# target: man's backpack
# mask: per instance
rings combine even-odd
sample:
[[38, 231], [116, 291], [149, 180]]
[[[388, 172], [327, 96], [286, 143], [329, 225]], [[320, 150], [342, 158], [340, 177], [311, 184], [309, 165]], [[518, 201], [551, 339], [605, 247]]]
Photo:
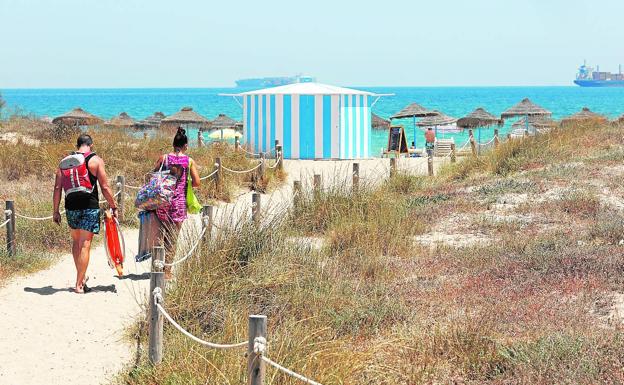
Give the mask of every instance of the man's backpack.
[[96, 155], [95, 153], [91, 153], [83, 154], [78, 152], [74, 152], [61, 160], [59, 167], [62, 174], [62, 186], [66, 196], [76, 192], [92, 193], [94, 187], [91, 182], [89, 175], [88, 164], [89, 159]]

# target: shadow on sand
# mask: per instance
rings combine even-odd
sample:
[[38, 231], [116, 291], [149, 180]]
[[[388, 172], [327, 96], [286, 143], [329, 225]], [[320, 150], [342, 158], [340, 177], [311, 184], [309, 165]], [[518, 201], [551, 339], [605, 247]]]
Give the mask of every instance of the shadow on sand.
[[116, 276], [115, 277], [120, 280], [128, 280], [137, 281], [144, 280], [148, 280], [150, 279], [150, 275], [149, 271], [141, 274], [134, 274], [134, 273], [123, 275], [122, 277]]
[[[24, 290], [26, 292], [33, 293], [41, 295], [50, 295], [55, 294], [59, 292], [73, 292], [73, 288], [54, 288], [50, 285], [38, 288], [25, 287]], [[117, 290], [114, 284], [109, 285], [89, 286], [87, 293], [104, 292], [116, 293]]]

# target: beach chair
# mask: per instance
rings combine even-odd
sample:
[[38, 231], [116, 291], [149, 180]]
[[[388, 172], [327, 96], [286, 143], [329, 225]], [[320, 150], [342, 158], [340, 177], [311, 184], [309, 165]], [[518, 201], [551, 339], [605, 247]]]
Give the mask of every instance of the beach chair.
[[451, 151], [451, 147], [454, 143], [454, 139], [450, 138], [451, 139], [436, 139], [434, 147], [434, 156], [439, 157], [447, 156], [450, 155]]

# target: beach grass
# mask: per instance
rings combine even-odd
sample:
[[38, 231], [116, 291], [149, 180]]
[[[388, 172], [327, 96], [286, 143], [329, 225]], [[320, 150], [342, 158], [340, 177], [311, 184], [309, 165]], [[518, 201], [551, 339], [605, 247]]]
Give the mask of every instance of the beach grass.
[[[621, 155], [624, 139], [617, 126], [573, 126], [521, 141], [510, 141], [479, 158], [448, 166], [434, 178], [398, 175], [378, 186], [365, 186], [355, 193], [343, 186], [316, 193], [305, 187], [297, 207], [274, 215], [269, 223], [259, 228], [243, 221], [219, 233], [176, 273], [176, 284], [168, 286], [164, 306], [179, 323], [202, 339], [224, 343], [245, 341], [248, 314], [263, 314], [268, 316], [268, 357], [323, 384], [608, 384], [624, 382], [622, 317], [616, 310], [622, 303], [624, 261], [622, 255], [624, 193], [617, 188], [624, 177]], [[154, 368], [147, 361], [145, 331], [139, 363], [118, 378], [119, 383], [138, 385], [158, 383], [179, 384], [245, 383], [246, 379], [244, 351], [214, 351], [193, 343], [166, 323], [163, 364]], [[267, 384], [298, 384], [296, 380], [267, 367]]]

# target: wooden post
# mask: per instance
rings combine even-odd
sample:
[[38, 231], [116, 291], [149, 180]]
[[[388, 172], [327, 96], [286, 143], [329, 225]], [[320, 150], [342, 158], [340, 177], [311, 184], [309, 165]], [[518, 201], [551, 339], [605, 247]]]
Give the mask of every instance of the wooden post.
[[260, 225], [261, 211], [261, 194], [256, 192], [254, 192], [252, 196], [252, 217], [253, 221], [256, 225]]
[[276, 157], [280, 158], [278, 163], [277, 168], [279, 171], [283, 171], [283, 154], [282, 145], [276, 145]]
[[[160, 295], [164, 300], [164, 274], [165, 250], [161, 245], [154, 248], [154, 254], [152, 260], [152, 270], [150, 276], [150, 312], [149, 335], [149, 357], [150, 361], [153, 365], [157, 365], [162, 362], [163, 346], [163, 317], [155, 304], [155, 291], [158, 287], [160, 291]], [[161, 300], [160, 304], [163, 304]]]
[[293, 207], [296, 209], [301, 201], [301, 197], [302, 191], [301, 181], [293, 181]]
[[507, 140], [511, 140], [512, 138], [512, 137], [511, 133], [508, 133], [507, 136]]
[[118, 219], [120, 223], [124, 221], [125, 210], [124, 206], [125, 198], [125, 177], [119, 174], [116, 178], [116, 191], [117, 197], [116, 202], [117, 200], [118, 214]]
[[494, 129], [494, 148], [498, 148], [499, 144], [499, 133], [498, 129]]
[[434, 163], [433, 154], [430, 154], [428, 157], [428, 174], [429, 176], [433, 176], [434, 174]]
[[206, 230], [204, 234], [204, 242], [208, 241], [211, 236], [213, 224], [213, 206], [209, 205], [204, 205], [202, 209], [202, 228], [205, 228]]
[[12, 257], [16, 256], [16, 244], [15, 209], [14, 201], [8, 200], [5, 204], [5, 218], [3, 222], [8, 220], [8, 223], [6, 225], [6, 241], [7, 251], [8, 255]]
[[353, 163], [353, 170], [352, 185], [352, 189], [353, 193], [358, 193], [359, 191], [359, 184], [360, 174], [359, 176], [360, 167], [359, 163], [355, 162], [357, 163]]
[[264, 177], [265, 173], [266, 158], [266, 154], [265, 153], [261, 153], [260, 158], [260, 165], [258, 168], [257, 177], [257, 181], [258, 183], [262, 181]]
[[396, 158], [390, 158], [390, 177], [394, 177], [396, 174]]
[[248, 338], [248, 385], [264, 385], [265, 369], [264, 361], [260, 359], [259, 355], [254, 352], [255, 339], [259, 337], [263, 338], [266, 343], [267, 329], [267, 317], [263, 315], [249, 315]]
[[218, 157], [215, 160], [215, 168], [216, 172], [214, 176], [216, 194], [217, 196], [221, 194], [222, 176], [221, 159], [222, 158]]
[[455, 143], [451, 143], [451, 148], [450, 161], [451, 163], [455, 163], [456, 161], [456, 147]]
[[238, 152], [239, 150], [240, 145], [239, 141], [239, 137], [237, 135], [235, 138], [235, 152]]
[[278, 147], [280, 143], [278, 139], [276, 139], [274, 143], [276, 151], [277, 151], [277, 147]]
[[476, 143], [474, 138], [472, 129], [470, 129], [469, 132], [469, 139], [471, 147], [472, 156], [475, 156], [476, 158], [477, 154]]
[[321, 190], [321, 183], [322, 185], [321, 175], [319, 174], [314, 174], [313, 179], [313, 189], [315, 198], [319, 198]]
[[198, 129], [198, 137], [197, 139], [198, 143], [198, 147], [203, 147], [203, 133], [201, 129]]

